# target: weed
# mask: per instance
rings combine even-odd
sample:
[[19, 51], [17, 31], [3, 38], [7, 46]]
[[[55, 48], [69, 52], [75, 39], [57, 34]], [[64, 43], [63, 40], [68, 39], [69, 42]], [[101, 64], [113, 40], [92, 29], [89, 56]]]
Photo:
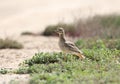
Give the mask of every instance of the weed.
[[0, 74], [7, 74], [8, 72], [8, 70], [6, 69], [0, 69]]
[[23, 66], [18, 69], [14, 71], [14, 73], [19, 74], [28, 74], [29, 73], [28, 68], [28, 67]]
[[24, 46], [20, 43], [14, 40], [12, 40], [8, 38], [4, 39], [5, 40], [1, 39], [0, 40], [0, 49], [12, 48], [13, 50], [13, 48], [18, 49], [24, 48], [22, 47]]

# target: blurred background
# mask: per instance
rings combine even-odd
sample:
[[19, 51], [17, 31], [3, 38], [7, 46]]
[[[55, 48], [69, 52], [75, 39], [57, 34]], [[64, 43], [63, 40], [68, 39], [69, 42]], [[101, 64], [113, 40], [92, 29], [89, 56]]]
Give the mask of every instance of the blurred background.
[[72, 23], [77, 21], [81, 21], [81, 19], [82, 19], [95, 16], [96, 15], [116, 14], [119, 14], [120, 12], [120, 0], [0, 0], [0, 37], [9, 36], [19, 35], [21, 32], [26, 31], [40, 32], [44, 30], [48, 25], [52, 25], [60, 23], [60, 22], [65, 23]]
[[[0, 0], [0, 84], [14, 84], [9, 82], [17, 79], [21, 83], [13, 83], [16, 84], [29, 84], [29, 79], [33, 81], [32, 83], [35, 84], [36, 80], [40, 81], [40, 79], [45, 77], [47, 74], [43, 75], [43, 77], [36, 73], [36, 74], [29, 72], [29, 67], [23, 68], [18, 66], [23, 64], [24, 60], [29, 59], [38, 54], [34, 53], [43, 52], [61, 52], [61, 51], [58, 45], [58, 38], [54, 30], [59, 27], [63, 27], [65, 29], [67, 40], [70, 40], [74, 42], [78, 48], [80, 48], [88, 59], [90, 58], [91, 62], [86, 60], [85, 62], [88, 64], [89, 68], [85, 66], [85, 69], [81, 70], [75, 69], [81, 72], [86, 69], [89, 73], [87, 79], [78, 75], [76, 79], [79, 83], [81, 81], [85, 82], [90, 78], [90, 82], [95, 79], [95, 83], [105, 83], [109, 82], [116, 83], [120, 82], [118, 75], [120, 71], [116, 65], [120, 64], [120, 8], [120, 0]], [[43, 71], [42, 68], [35, 66], [35, 69], [30, 67], [30, 70], [34, 70], [39, 71]], [[64, 77], [60, 76], [63, 80], [67, 81], [65, 77], [71, 77], [70, 76], [67, 69], [64, 71], [68, 73], [68, 75]], [[10, 71], [9, 75], [9, 69], [19, 69], [17, 74]], [[41, 61], [43, 61], [44, 55], [40, 54]], [[79, 64], [82, 66], [86, 65], [83, 61]], [[91, 72], [91, 71], [98, 73], [91, 76]], [[47, 70], [47, 68], [51, 70], [49, 67], [45, 65], [45, 69]], [[51, 56], [51, 54], [47, 56], [53, 57], [58, 55]], [[96, 69], [96, 64], [98, 64], [98, 69]], [[64, 72], [63, 71], [62, 67], [60, 72]], [[98, 58], [102, 61], [97, 61]], [[73, 68], [70, 68], [70, 73]], [[21, 73], [28, 73], [26, 74], [18, 74]], [[75, 72], [76, 76], [79, 73]], [[55, 78], [55, 74], [54, 76], [50, 78]], [[103, 66], [100, 66], [102, 62]], [[45, 80], [49, 79], [49, 78], [45, 78]], [[6, 75], [1, 75], [1, 73], [4, 74]], [[38, 58], [36, 60], [38, 63]], [[30, 76], [27, 74], [32, 74]], [[80, 81], [78, 79], [80, 76]], [[22, 81], [25, 82], [26, 83], [22, 83]], [[100, 75], [103, 74], [105, 73], [105, 75]], [[52, 59], [54, 60], [54, 58], [50, 58]], [[73, 76], [73, 80], [74, 78], [75, 76]], [[59, 77], [57, 80], [59, 81]], [[33, 79], [29, 78], [32, 77]], [[61, 60], [60, 63], [61, 65]], [[41, 62], [40, 65], [41, 66]]]

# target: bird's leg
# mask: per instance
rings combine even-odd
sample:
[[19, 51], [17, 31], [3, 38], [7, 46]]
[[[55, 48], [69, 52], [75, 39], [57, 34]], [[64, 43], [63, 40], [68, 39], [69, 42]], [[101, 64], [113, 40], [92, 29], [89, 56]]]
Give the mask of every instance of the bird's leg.
[[66, 60], [66, 53], [67, 52], [63, 51], [64, 58], [63, 59], [65, 62]]
[[75, 53], [75, 55], [79, 57], [81, 60], [86, 58], [85, 57], [85, 56], [79, 53]]
[[[71, 55], [70, 60], [72, 60], [73, 57]], [[74, 54], [70, 54], [72, 55]]]
[[67, 57], [67, 53], [64, 52], [64, 54], [63, 52], [64, 56], [63, 60], [66, 61], [67, 61], [66, 55]]
[[64, 60], [65, 61], [67, 61], [67, 57], [66, 59], [67, 53], [65, 53]]

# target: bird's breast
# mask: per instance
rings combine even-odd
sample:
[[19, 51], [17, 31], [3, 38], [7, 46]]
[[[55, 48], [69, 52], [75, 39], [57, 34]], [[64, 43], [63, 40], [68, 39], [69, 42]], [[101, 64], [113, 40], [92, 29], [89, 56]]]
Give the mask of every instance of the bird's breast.
[[65, 43], [61, 41], [59, 41], [59, 46], [62, 51], [67, 53], [70, 52], [68, 49], [66, 49]]
[[62, 51], [63, 51], [67, 50], [65, 48], [64, 42], [60, 41], [59, 42], [59, 46]]

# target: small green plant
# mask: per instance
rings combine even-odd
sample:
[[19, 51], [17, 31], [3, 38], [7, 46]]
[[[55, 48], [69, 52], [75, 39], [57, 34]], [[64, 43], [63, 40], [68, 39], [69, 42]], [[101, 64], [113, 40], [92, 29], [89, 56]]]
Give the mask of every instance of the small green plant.
[[1, 69], [0, 70], [0, 74], [7, 74], [8, 72], [8, 70], [3, 68]]
[[13, 48], [11, 49], [15, 48], [13, 49], [19, 49], [23, 48], [23, 45], [20, 43], [14, 40], [12, 40], [8, 38], [4, 39], [5, 40], [1, 39], [0, 40], [0, 49]]
[[20, 68], [14, 71], [14, 73], [19, 74], [28, 74], [29, 73], [28, 68], [29, 67], [21, 66]]

